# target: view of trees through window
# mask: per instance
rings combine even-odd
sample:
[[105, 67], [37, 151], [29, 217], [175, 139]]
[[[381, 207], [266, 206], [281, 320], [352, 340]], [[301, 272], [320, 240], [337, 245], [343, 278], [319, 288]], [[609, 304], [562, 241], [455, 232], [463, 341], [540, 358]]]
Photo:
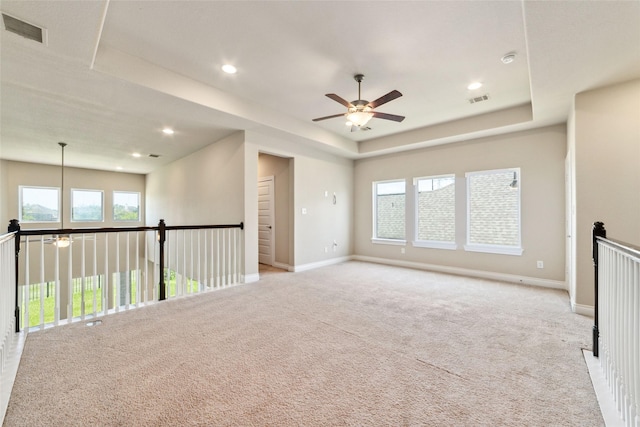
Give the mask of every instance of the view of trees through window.
[[140, 216], [140, 194], [136, 192], [116, 192], [113, 193], [113, 217], [115, 221], [139, 221]]
[[19, 220], [22, 222], [59, 222], [59, 188], [35, 187], [22, 186], [19, 188], [20, 196], [20, 205]]
[[71, 191], [72, 205], [72, 221], [103, 221], [103, 192], [99, 190], [74, 190]]

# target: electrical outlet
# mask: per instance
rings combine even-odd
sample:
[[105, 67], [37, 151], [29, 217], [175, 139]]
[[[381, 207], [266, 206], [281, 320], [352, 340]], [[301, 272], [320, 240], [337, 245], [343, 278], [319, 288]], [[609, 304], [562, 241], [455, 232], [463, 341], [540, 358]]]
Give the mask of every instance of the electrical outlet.
[[537, 267], [538, 269], [542, 269], [544, 268], [544, 264], [543, 261], [539, 260], [538, 262], [537, 260]]
[[307, 210], [306, 208], [302, 208], [301, 211], [303, 215], [306, 215], [307, 214]]
[[324, 247], [324, 252], [327, 253], [328, 253], [328, 247]]
[[405, 248], [403, 247], [401, 248], [400, 249], [401, 254], [405, 254]]

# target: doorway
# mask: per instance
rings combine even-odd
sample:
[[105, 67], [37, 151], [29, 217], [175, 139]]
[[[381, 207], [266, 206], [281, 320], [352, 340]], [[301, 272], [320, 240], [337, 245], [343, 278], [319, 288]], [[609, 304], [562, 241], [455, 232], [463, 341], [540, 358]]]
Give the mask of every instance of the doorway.
[[258, 259], [260, 266], [271, 266], [287, 271], [291, 269], [293, 264], [293, 216], [293, 179], [294, 159], [260, 152], [258, 156]]
[[274, 262], [275, 247], [274, 203], [273, 199], [274, 193], [274, 176], [259, 178], [258, 183], [258, 251], [259, 263], [265, 265], [272, 266]]

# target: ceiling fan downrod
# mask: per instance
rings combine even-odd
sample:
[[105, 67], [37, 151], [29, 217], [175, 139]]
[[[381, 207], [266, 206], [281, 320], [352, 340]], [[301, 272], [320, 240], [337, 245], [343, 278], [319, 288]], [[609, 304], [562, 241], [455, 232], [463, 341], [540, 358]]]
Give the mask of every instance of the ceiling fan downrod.
[[364, 77], [364, 75], [362, 74], [358, 74], [354, 75], [354, 77], [355, 80], [358, 84], [358, 100], [360, 100], [362, 99], [361, 94], [361, 82], [363, 81]]

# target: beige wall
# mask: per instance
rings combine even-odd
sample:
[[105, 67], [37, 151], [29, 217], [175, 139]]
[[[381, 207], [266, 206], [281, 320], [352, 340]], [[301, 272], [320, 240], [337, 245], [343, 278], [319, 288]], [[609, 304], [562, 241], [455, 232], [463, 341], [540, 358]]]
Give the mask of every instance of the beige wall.
[[572, 297], [573, 302], [580, 306], [594, 306], [593, 269], [591, 258], [591, 229], [594, 221], [604, 221], [608, 237], [640, 246], [640, 79], [629, 82], [582, 93], [575, 95], [574, 116], [570, 122], [574, 127], [573, 132], [575, 136], [569, 140], [570, 150], [574, 150], [575, 162], [574, 172], [575, 188], [574, 200], [575, 212], [573, 219], [576, 250], [576, 274], [575, 293]]
[[[64, 228], [107, 227], [127, 227], [143, 225], [145, 189], [145, 175], [65, 167], [63, 204]], [[30, 186], [61, 187], [61, 167], [57, 166], [10, 161], [3, 161], [2, 200], [3, 222], [8, 223], [9, 219], [18, 218], [19, 208], [19, 186], [24, 185]], [[60, 251], [59, 277], [62, 284], [68, 283], [70, 264], [73, 278], [81, 277], [84, 268], [87, 275], [92, 275], [95, 266], [97, 274], [117, 273], [115, 261], [117, 244], [114, 236], [110, 236], [108, 245], [110, 264], [105, 267], [105, 235], [101, 234], [92, 237], [83, 243], [76, 243], [68, 248]], [[71, 206], [70, 191], [72, 189], [83, 189], [102, 190], [104, 195], [104, 222], [71, 222]], [[42, 245], [33, 242], [29, 247], [29, 283], [37, 283], [55, 280], [55, 262], [56, 250], [53, 245]], [[139, 192], [141, 197], [141, 221], [114, 222], [112, 214], [113, 191], [124, 191]], [[125, 265], [135, 266], [137, 261], [136, 247], [142, 251], [136, 244], [135, 237], [130, 237], [131, 250], [127, 251], [124, 237], [119, 242], [119, 264], [122, 270]], [[61, 319], [67, 318], [68, 287], [64, 285], [60, 290]], [[21, 223], [21, 229], [60, 228], [60, 223]], [[20, 253], [20, 281], [25, 282], [27, 272], [24, 268], [27, 251], [23, 244]], [[83, 266], [83, 258], [80, 253], [85, 244], [87, 261]], [[39, 261], [42, 256], [44, 260], [41, 266]], [[73, 246], [79, 246], [75, 251]], [[96, 248], [94, 257], [94, 243]], [[128, 261], [125, 254], [129, 254]]]
[[284, 266], [292, 266], [289, 254], [291, 223], [289, 219], [292, 213], [291, 202], [293, 193], [292, 176], [293, 168], [289, 165], [293, 163], [293, 159], [287, 158], [261, 153], [258, 160], [258, 178], [273, 176], [274, 180], [274, 229], [275, 251], [275, 262]]
[[[145, 186], [145, 175], [65, 167], [64, 176], [65, 182], [63, 220], [65, 228], [100, 227], [138, 226], [143, 224], [144, 214]], [[3, 161], [3, 171], [6, 175], [4, 189], [3, 208], [0, 213], [4, 214], [3, 223], [8, 225], [9, 219], [18, 218], [19, 210], [19, 185], [54, 187], [60, 187], [61, 179], [61, 166], [46, 165], [11, 161]], [[70, 193], [71, 188], [81, 189], [104, 190], [104, 222], [71, 222]], [[141, 211], [141, 220], [137, 222], [113, 222], [112, 210], [113, 191], [131, 191], [140, 193]], [[58, 228], [60, 224], [42, 223], [26, 223], [21, 225], [23, 229], [34, 228]]]
[[7, 160], [0, 160], [0, 234], [4, 234], [7, 230], [9, 219], [8, 205], [8, 201], [6, 197], [6, 187], [8, 183], [7, 168]]
[[147, 210], [146, 221], [147, 225], [156, 225], [161, 218], [168, 225], [236, 224], [244, 220], [244, 157], [242, 132], [238, 132], [184, 158], [162, 167], [147, 175]]
[[[290, 265], [295, 271], [336, 261], [353, 254], [353, 161], [317, 150], [303, 141], [289, 141], [251, 132], [246, 132], [246, 143], [256, 147], [259, 152], [290, 158], [293, 180], [293, 195], [290, 203], [292, 215], [289, 219], [293, 224], [291, 244], [289, 252]], [[258, 167], [256, 157], [254, 165], [246, 164], [246, 170]], [[336, 204], [333, 204], [333, 193], [336, 193]], [[257, 208], [256, 197], [253, 202]]]
[[[373, 158], [357, 160], [355, 166], [355, 254], [364, 256], [507, 274], [553, 281], [563, 282], [565, 277], [564, 204], [564, 162], [566, 150], [566, 127], [561, 125], [435, 147]], [[372, 243], [372, 181], [406, 178], [408, 201], [412, 196], [412, 178], [454, 173], [456, 177], [456, 250], [418, 248], [411, 245], [413, 225], [408, 221], [408, 242], [403, 255], [400, 247]], [[524, 252], [521, 256], [466, 252], [463, 247], [466, 241], [466, 207], [465, 172], [509, 168], [521, 168], [521, 203], [522, 245]], [[544, 261], [544, 269], [538, 269], [535, 263], [539, 260]]]
[[[161, 217], [170, 225], [228, 223], [245, 222], [245, 276], [251, 281], [258, 271], [257, 206], [258, 152], [290, 158], [289, 175], [293, 181], [288, 184], [295, 188], [289, 203], [291, 207], [292, 217], [288, 218], [290, 231], [293, 223], [295, 240], [289, 237], [288, 264], [294, 269], [302, 265], [316, 263], [350, 255], [352, 251], [351, 228], [352, 224], [353, 176], [353, 162], [295, 143], [250, 132], [238, 132], [195, 153], [149, 174], [147, 178], [147, 224], [155, 224]], [[335, 191], [338, 203], [332, 204], [332, 196]], [[307, 214], [302, 214], [302, 207], [307, 209]], [[333, 249], [334, 239], [338, 245]]]

